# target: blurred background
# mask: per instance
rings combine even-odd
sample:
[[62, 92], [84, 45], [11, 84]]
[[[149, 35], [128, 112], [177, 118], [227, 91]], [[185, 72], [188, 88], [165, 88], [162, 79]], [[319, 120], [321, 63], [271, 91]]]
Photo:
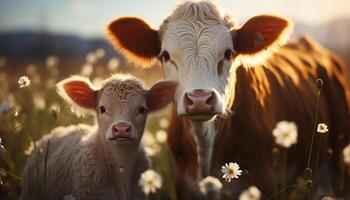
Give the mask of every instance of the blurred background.
[[[72, 74], [80, 74], [89, 78], [97, 85], [112, 73], [121, 72], [131, 73], [143, 79], [149, 85], [161, 78], [159, 65], [146, 70], [139, 70], [117, 53], [104, 37], [104, 31], [106, 24], [116, 17], [128, 15], [135, 15], [145, 19], [156, 29], [179, 1], [173, 0], [79, 0], [0, 0], [0, 137], [7, 152], [0, 157], [0, 199], [17, 199], [20, 192], [20, 176], [26, 159], [34, 143], [56, 126], [82, 122], [93, 123], [93, 117], [80, 118], [72, 114], [69, 109], [55, 93], [55, 83]], [[227, 12], [234, 16], [241, 24], [254, 15], [269, 13], [276, 14], [290, 18], [295, 24], [295, 29], [292, 37], [297, 37], [303, 34], [310, 34], [322, 44], [338, 54], [350, 65], [350, 0], [270, 0], [266, 1], [254, 0], [218, 0], [219, 5]], [[168, 148], [164, 142], [166, 138], [165, 130], [168, 125], [167, 116], [168, 108], [151, 116], [147, 128], [148, 132], [144, 138], [146, 149], [151, 156], [153, 163], [152, 168], [159, 172], [163, 177], [163, 188], [151, 198], [168, 199], [174, 199], [174, 190], [173, 186], [174, 174]], [[17, 81], [22, 76], [28, 76], [31, 82], [27, 88], [19, 88]]]

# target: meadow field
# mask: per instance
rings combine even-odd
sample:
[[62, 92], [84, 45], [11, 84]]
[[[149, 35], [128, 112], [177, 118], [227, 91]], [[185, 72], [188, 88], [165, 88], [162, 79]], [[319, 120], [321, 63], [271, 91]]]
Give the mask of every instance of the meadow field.
[[[99, 86], [102, 80], [116, 73], [129, 73], [141, 78], [145, 81], [148, 87], [161, 78], [161, 68], [157, 66], [144, 70], [140, 70], [124, 60], [114, 57], [106, 58], [106, 52], [102, 47], [90, 52], [79, 61], [72, 62], [53, 55], [48, 56], [44, 59], [23, 61], [18, 61], [4, 57], [0, 57], [0, 134], [1, 140], [0, 173], [0, 199], [17, 199], [21, 191], [21, 174], [27, 158], [36, 148], [36, 142], [42, 137], [47, 134], [55, 127], [82, 123], [95, 124], [94, 115], [78, 116], [72, 112], [69, 105], [57, 94], [56, 87], [57, 82], [72, 75], [77, 75], [88, 77], [94, 85]], [[144, 136], [142, 142], [151, 160], [151, 168], [162, 176], [162, 186], [154, 193], [149, 194], [149, 199], [175, 199], [175, 168], [169, 148], [166, 142], [167, 136], [168, 119], [170, 111], [170, 106], [149, 116]], [[306, 194], [312, 183], [307, 170], [305, 177], [300, 177], [295, 184], [288, 186], [281, 182], [282, 186], [290, 191], [288, 199], [294, 199]], [[276, 136], [276, 143], [283, 141], [280, 145], [287, 148], [297, 142], [290, 139], [284, 141]], [[285, 167], [282, 161], [277, 159], [276, 164], [281, 171]], [[275, 192], [280, 199], [286, 199], [283, 190]], [[46, 156], [46, 149], [38, 149], [39, 155]], [[256, 198], [239, 198], [243, 200]], [[322, 137], [318, 133], [315, 138]], [[24, 82], [18, 81], [24, 77]], [[279, 153], [277, 148], [274, 153]], [[224, 178], [221, 182], [225, 184]]]
[[[159, 62], [150, 67], [141, 69], [117, 51], [106, 37], [106, 27], [115, 17], [128, 16], [139, 16], [150, 22], [151, 27], [157, 29], [174, 6], [179, 1], [149, 0], [130, 1], [114, 0], [99, 1], [85, 0], [40, 1], [36, 0], [26, 2], [15, 0], [0, 2], [0, 200], [16, 200], [21, 196], [22, 173], [27, 160], [31, 154], [36, 153], [47, 161], [49, 148], [41, 148], [37, 146], [38, 141], [56, 127], [74, 125], [85, 123], [91, 125], [96, 124], [95, 116], [91, 114], [82, 116], [75, 113], [57, 92], [56, 83], [73, 75], [77, 75], [88, 78], [98, 88], [103, 80], [117, 73], [131, 74], [143, 80], [148, 88], [163, 78], [163, 72]], [[240, 185], [245, 187], [239, 189], [239, 200], [292, 200], [297, 199], [350, 200], [350, 179], [350, 145], [347, 137], [350, 133], [340, 133], [341, 137], [335, 139], [336, 134], [330, 135], [333, 130], [318, 117], [322, 108], [325, 114], [333, 108], [319, 107], [319, 100], [325, 101], [322, 91], [323, 81], [316, 76], [315, 80], [307, 79], [311, 95], [307, 99], [314, 103], [304, 112], [313, 116], [306, 121], [301, 117], [308, 125], [311, 143], [303, 146], [303, 158], [308, 158], [308, 164], [304, 167], [303, 160], [297, 163], [303, 165], [301, 170], [291, 169], [287, 163], [289, 151], [296, 151], [293, 147], [303, 143], [298, 140], [298, 131], [297, 122], [289, 121], [272, 122], [265, 120], [276, 128], [266, 134], [272, 134], [273, 141], [268, 141], [272, 151], [269, 155], [269, 170], [273, 171], [275, 182], [270, 185], [274, 193], [266, 198], [257, 187], [247, 184], [249, 172], [233, 160], [222, 164], [215, 177], [207, 176], [200, 180], [194, 180], [195, 191], [206, 200], [229, 200], [233, 195], [232, 186]], [[294, 31], [291, 35], [291, 41], [308, 34], [323, 46], [341, 57], [349, 70], [344, 72], [344, 77], [350, 85], [350, 18], [347, 0], [297, 1], [282, 1], [274, 0], [267, 2], [262, 6], [254, 6], [262, 3], [258, 0], [244, 1], [219, 1], [230, 15], [237, 15], [237, 25], [243, 25], [244, 21], [256, 15], [268, 13], [284, 16], [294, 23]], [[146, 192], [149, 200], [177, 200], [175, 188], [176, 165], [167, 142], [169, 122], [172, 106], [168, 106], [148, 116], [145, 132], [142, 139], [142, 144], [151, 162], [151, 171], [159, 174], [160, 178], [150, 177], [155, 180]], [[320, 166], [319, 160], [333, 161], [336, 156], [337, 161], [336, 178], [332, 179], [333, 173], [316, 173], [322, 170], [329, 172], [334, 169], [326, 165]], [[226, 112], [219, 117], [231, 119], [234, 114], [233, 108], [227, 108]], [[321, 146], [334, 139], [336, 147]], [[259, 152], [253, 147], [243, 153]], [[236, 49], [229, 50], [229, 60]], [[280, 96], [282, 91], [270, 91]], [[280, 109], [272, 110], [271, 115], [276, 114]], [[318, 183], [326, 184], [324, 188], [318, 187]], [[79, 200], [68, 196], [65, 200]], [[295, 91], [286, 86], [285, 91]], [[256, 78], [256, 84], [260, 84], [260, 78]], [[236, 141], [232, 147], [239, 148]], [[250, 125], [257, 131], [256, 124]], [[224, 153], [232, 155], [233, 150]], [[330, 91], [338, 95], [340, 91]], [[255, 168], [261, 167], [257, 162]], [[42, 163], [46, 169], [46, 161]], [[159, 185], [153, 186], [157, 180]], [[297, 102], [305, 103], [303, 99]], [[46, 184], [46, 179], [41, 181]], [[160, 57], [164, 56], [164, 50]]]

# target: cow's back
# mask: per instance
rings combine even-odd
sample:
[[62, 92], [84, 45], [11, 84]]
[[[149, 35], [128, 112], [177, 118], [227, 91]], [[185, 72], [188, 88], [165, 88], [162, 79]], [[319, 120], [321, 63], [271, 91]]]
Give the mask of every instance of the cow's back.
[[[246, 181], [251, 185], [256, 185], [265, 192], [269, 193], [273, 191], [273, 182], [278, 172], [273, 166], [274, 160], [272, 151], [276, 146], [272, 135], [272, 131], [278, 122], [284, 120], [296, 122], [298, 129], [298, 143], [288, 150], [288, 165], [290, 170], [288, 174], [292, 177], [291, 182], [295, 181], [296, 177], [302, 175], [307, 164], [309, 149], [314, 125], [316, 101], [316, 79], [323, 79], [323, 85], [320, 98], [319, 121], [327, 124], [330, 130], [324, 137], [322, 148], [324, 155], [329, 147], [332, 151], [332, 160], [334, 173], [338, 173], [341, 161], [340, 157], [342, 148], [349, 142], [350, 125], [349, 108], [349, 90], [345, 74], [345, 66], [341, 60], [331, 52], [325, 49], [308, 37], [303, 37], [296, 41], [289, 43], [268, 60], [264, 66], [258, 66], [254, 68], [247, 68], [239, 67], [236, 72], [235, 98], [231, 109], [232, 113], [219, 118], [217, 122], [218, 130], [214, 146], [211, 173], [219, 178], [221, 166], [226, 162], [238, 162], [243, 169], [249, 170], [249, 176], [236, 181], [237, 185], [236, 190], [240, 190], [239, 185], [246, 185]], [[193, 169], [197, 164], [195, 160], [195, 148], [193, 140], [188, 133], [185, 120], [181, 120], [173, 115], [169, 132], [169, 141], [171, 149], [177, 162], [178, 173], [182, 174], [186, 172], [194, 176]], [[318, 137], [314, 143], [318, 145]], [[317, 157], [314, 151], [313, 158]]]

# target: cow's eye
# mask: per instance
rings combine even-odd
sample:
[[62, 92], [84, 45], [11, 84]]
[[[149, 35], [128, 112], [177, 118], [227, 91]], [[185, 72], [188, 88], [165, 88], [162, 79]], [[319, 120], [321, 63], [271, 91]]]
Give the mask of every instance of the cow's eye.
[[170, 56], [168, 52], [167, 51], [163, 51], [163, 54], [162, 52], [161, 56], [164, 62], [165, 60], [165, 62], [169, 60], [170, 60]]
[[106, 108], [104, 106], [100, 106], [99, 109], [100, 113], [102, 114], [106, 112]]
[[232, 51], [229, 49], [227, 49], [224, 54], [225, 59], [226, 59], [230, 60], [232, 57]]

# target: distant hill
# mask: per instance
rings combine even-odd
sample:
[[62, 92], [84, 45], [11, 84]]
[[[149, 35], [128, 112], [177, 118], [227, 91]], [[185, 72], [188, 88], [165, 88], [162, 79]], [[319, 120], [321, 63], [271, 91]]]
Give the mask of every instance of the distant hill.
[[10, 32], [8, 33], [0, 33], [0, 56], [4, 56], [9, 58], [24, 59], [28, 58], [33, 59], [43, 59], [50, 55], [54, 55], [59, 57], [63, 57], [67, 59], [85, 58], [86, 54], [99, 48], [103, 48], [106, 52], [106, 58], [109, 58], [113, 56], [121, 57], [106, 40], [101, 38], [91, 39], [86, 39], [71, 35], [55, 34], [40, 33], [30, 32]]

